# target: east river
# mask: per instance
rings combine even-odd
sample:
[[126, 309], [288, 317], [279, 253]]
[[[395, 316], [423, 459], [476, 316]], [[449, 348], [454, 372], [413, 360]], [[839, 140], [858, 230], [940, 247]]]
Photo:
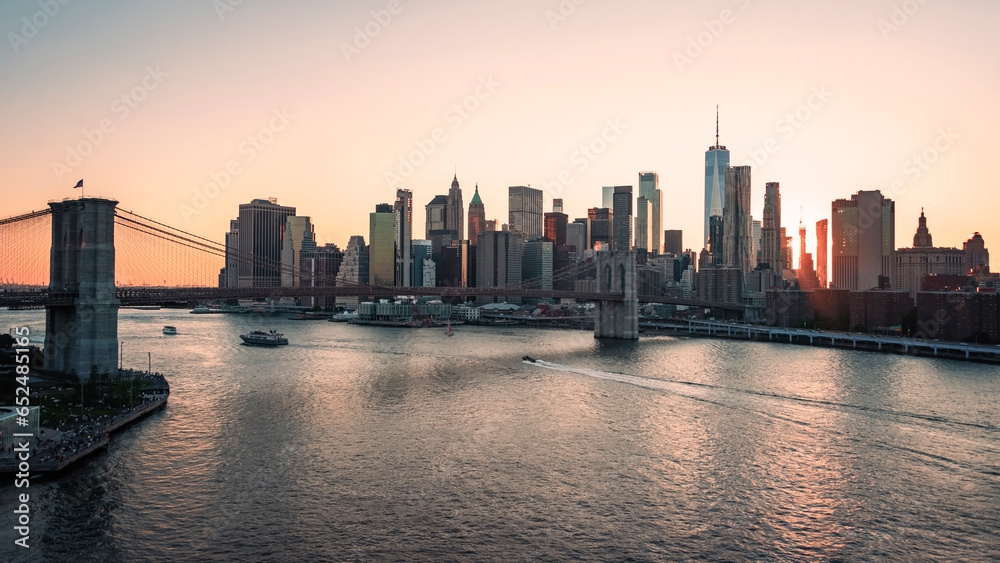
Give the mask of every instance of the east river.
[[[54, 478], [31, 481], [31, 551], [15, 547], [14, 476], [0, 476], [0, 560], [9, 561], [448, 561], [899, 560], [984, 561], [1000, 558], [1000, 368], [990, 365], [758, 342], [658, 337], [631, 343], [594, 341], [591, 332], [458, 326], [450, 339], [443, 329], [398, 329], [234, 315], [193, 315], [185, 311], [121, 311], [119, 330], [126, 368], [146, 369], [149, 351], [154, 371], [165, 373], [173, 389], [166, 409], [113, 436], [109, 448]], [[239, 333], [273, 327], [286, 334], [292, 344], [274, 350], [242, 346]], [[0, 327], [30, 326], [36, 339], [44, 333], [44, 314], [38, 311], [0, 311]], [[168, 323], [179, 330], [174, 337], [160, 333]], [[542, 363], [521, 362], [526, 353]]]

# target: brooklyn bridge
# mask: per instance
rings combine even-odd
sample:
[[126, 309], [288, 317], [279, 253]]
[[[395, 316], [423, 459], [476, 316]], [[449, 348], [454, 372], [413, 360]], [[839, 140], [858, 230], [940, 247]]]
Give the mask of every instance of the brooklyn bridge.
[[[637, 310], [640, 303], [660, 303], [714, 309], [735, 318], [743, 315], [743, 305], [638, 293], [635, 252], [598, 252], [594, 259], [580, 261], [552, 273], [553, 282], [591, 277], [590, 291], [544, 289], [541, 277], [499, 287], [414, 287], [382, 286], [348, 282], [331, 276], [308, 276], [296, 287], [217, 287], [218, 273], [227, 260], [227, 246], [117, 206], [117, 201], [100, 196], [49, 202], [48, 207], [0, 220], [0, 308], [17, 309], [42, 308], [46, 309], [46, 369], [58, 372], [88, 374], [92, 367], [115, 367], [119, 306], [159, 305], [221, 300], [249, 300], [320, 297], [392, 298], [398, 296], [432, 296], [454, 301], [522, 298], [586, 301], [595, 303], [595, 337], [637, 339]], [[229, 258], [279, 275], [287, 267], [279, 261], [228, 248]]]

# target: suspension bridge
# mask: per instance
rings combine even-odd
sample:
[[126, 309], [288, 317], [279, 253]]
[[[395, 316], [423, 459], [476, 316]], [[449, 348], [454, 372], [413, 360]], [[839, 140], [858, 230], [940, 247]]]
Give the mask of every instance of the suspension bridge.
[[663, 303], [725, 310], [738, 315], [744, 307], [737, 304], [638, 294], [635, 253], [599, 252], [596, 260], [580, 261], [552, 273], [551, 283], [577, 279], [588, 274], [595, 279], [596, 292], [544, 288], [542, 277], [500, 287], [414, 287], [380, 286], [348, 281], [333, 275], [296, 271], [297, 286], [219, 287], [219, 272], [227, 263], [247, 265], [255, 274], [277, 280], [292, 271], [276, 257], [258, 256], [230, 247], [117, 206], [117, 201], [100, 196], [49, 202], [48, 208], [0, 220], [0, 308], [19, 309], [46, 308], [46, 368], [56, 372], [87, 374], [92, 366], [115, 366], [117, 339], [117, 314], [119, 306], [158, 305], [232, 299], [243, 300], [322, 297], [375, 298], [401, 296], [431, 296], [461, 300], [476, 298], [539, 298], [593, 301], [598, 305], [595, 321], [595, 337], [637, 338], [637, 303]]

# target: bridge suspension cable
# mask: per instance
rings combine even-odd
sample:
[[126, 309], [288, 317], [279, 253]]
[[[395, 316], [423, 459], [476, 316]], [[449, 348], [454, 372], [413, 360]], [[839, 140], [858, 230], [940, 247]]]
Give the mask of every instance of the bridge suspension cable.
[[44, 287], [48, 285], [51, 241], [51, 209], [44, 209], [6, 218], [0, 220], [0, 288], [12, 290]]

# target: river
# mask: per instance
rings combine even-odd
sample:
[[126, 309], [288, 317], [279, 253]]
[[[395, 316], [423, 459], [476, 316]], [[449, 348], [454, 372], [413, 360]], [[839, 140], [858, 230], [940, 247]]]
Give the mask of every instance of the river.
[[[31, 550], [14, 547], [14, 477], [0, 484], [0, 559], [16, 561], [350, 561], [354, 560], [513, 561], [818, 560], [995, 560], [1000, 558], [1000, 369], [990, 365], [758, 342], [657, 337], [634, 342], [602, 342], [581, 331], [458, 326], [452, 339], [441, 329], [399, 329], [233, 315], [196, 315], [174, 310], [121, 310], [119, 328], [126, 366], [166, 373], [172, 389], [168, 408], [113, 436], [109, 448], [57, 477], [31, 481]], [[286, 334], [292, 344], [274, 350], [239, 345], [240, 332], [272, 327]], [[29, 326], [35, 339], [43, 335], [44, 315], [41, 311], [1, 311], [0, 326]], [[162, 335], [166, 324], [177, 326], [177, 336]], [[525, 353], [542, 361], [523, 363]]]

